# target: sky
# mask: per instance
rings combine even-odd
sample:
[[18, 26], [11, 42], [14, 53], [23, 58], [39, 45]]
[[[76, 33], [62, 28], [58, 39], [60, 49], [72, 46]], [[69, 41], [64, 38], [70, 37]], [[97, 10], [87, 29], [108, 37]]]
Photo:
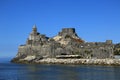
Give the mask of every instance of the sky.
[[47, 34], [45, 35], [49, 37], [53, 37], [55, 36], [60, 32], [62, 28], [75, 28], [77, 33], [79, 37], [88, 42], [104, 42], [107, 40], [113, 40], [113, 43], [119, 43], [120, 41], [120, 0], [0, 0], [0, 58], [3, 57], [12, 57], [16, 56], [18, 50], [18, 46], [22, 44], [25, 44], [27, 37], [28, 39], [29, 34], [32, 30], [33, 25], [36, 24], [38, 31], [42, 34]]

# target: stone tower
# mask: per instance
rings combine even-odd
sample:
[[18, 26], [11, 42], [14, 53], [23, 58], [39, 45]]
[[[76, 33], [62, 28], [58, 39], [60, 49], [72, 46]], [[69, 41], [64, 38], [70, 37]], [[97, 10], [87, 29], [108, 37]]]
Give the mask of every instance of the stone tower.
[[59, 35], [62, 36], [71, 35], [75, 34], [75, 28], [63, 28], [61, 32], [59, 32]]
[[38, 31], [37, 33], [37, 28], [35, 24], [32, 29], [32, 32], [30, 33], [29, 40], [34, 40], [32, 41], [36, 40], [36, 38]]
[[112, 40], [106, 40], [106, 44], [112, 44]]
[[32, 34], [37, 34], [37, 29], [36, 25], [34, 25], [32, 30]]

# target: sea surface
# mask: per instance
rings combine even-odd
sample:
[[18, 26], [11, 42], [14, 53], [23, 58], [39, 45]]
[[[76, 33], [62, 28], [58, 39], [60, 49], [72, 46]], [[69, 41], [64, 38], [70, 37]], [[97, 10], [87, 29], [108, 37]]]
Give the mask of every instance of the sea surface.
[[50, 65], [46, 64], [19, 64], [11, 63], [10, 64], [9, 59], [4, 59], [0, 61], [0, 80], [120, 80], [120, 66], [104, 66], [82, 65], [58, 65], [54, 64]]

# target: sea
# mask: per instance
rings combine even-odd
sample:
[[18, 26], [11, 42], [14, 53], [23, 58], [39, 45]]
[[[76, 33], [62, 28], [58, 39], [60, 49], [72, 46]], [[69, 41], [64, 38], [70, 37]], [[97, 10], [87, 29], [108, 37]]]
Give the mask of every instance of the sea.
[[1, 59], [0, 62], [0, 80], [120, 80], [120, 66], [108, 66], [92, 65], [72, 65], [56, 64], [20, 64], [12, 63], [11, 64], [10, 59]]

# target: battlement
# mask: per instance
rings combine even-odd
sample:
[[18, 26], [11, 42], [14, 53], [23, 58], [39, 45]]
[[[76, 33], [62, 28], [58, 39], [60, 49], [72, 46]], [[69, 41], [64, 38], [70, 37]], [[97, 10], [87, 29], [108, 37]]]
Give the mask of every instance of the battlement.
[[75, 29], [76, 28], [63, 28], [61, 32], [59, 32], [59, 36], [63, 36], [70, 35], [75, 35], [76, 34]]
[[62, 31], [64, 33], [75, 33], [75, 28], [63, 28]]
[[112, 40], [106, 40], [106, 44], [112, 44]]

